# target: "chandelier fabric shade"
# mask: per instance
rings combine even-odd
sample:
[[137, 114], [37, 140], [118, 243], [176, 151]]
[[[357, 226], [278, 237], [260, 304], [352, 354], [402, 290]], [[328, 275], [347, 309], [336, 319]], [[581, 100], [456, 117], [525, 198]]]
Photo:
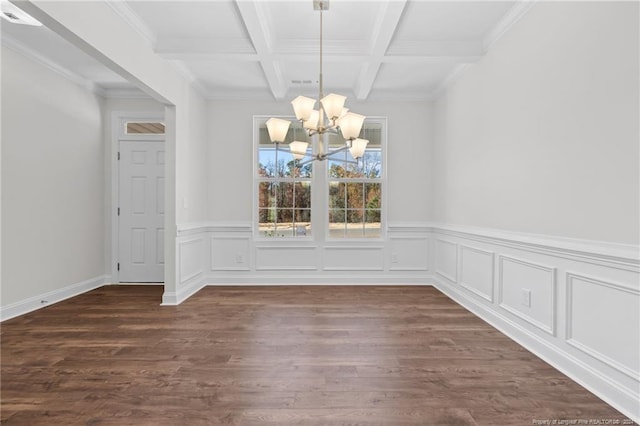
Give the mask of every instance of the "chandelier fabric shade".
[[[361, 158], [364, 154], [368, 141], [359, 138], [366, 117], [350, 111], [344, 107], [347, 97], [337, 94], [331, 93], [325, 96], [323, 92], [322, 56], [322, 16], [323, 10], [328, 10], [329, 0], [314, 0], [314, 8], [320, 12], [320, 36], [319, 89], [318, 100], [303, 96], [299, 96], [291, 101], [292, 106], [297, 120], [301, 122], [309, 137], [317, 136], [321, 137], [326, 133], [340, 134], [345, 141], [345, 146], [332, 150], [324, 151], [324, 144], [318, 144], [318, 150], [305, 163], [317, 160], [322, 161], [335, 154], [348, 150], [355, 159]], [[271, 118], [266, 122], [271, 142], [276, 143], [276, 150], [280, 143], [284, 142], [291, 123], [285, 119]], [[307, 156], [308, 142], [296, 141], [289, 144], [289, 149], [295, 160], [301, 160]], [[317, 103], [319, 109], [314, 109]]]

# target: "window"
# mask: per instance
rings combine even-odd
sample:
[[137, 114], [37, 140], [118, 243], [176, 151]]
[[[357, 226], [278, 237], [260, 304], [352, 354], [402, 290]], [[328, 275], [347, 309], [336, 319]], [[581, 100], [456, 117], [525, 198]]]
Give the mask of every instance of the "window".
[[[385, 119], [366, 119], [360, 138], [370, 140], [363, 158], [354, 159], [347, 149], [323, 161], [315, 161], [305, 164], [295, 160], [289, 150], [289, 143], [296, 140], [313, 142], [313, 149], [317, 148], [317, 137], [310, 138], [299, 122], [291, 118], [291, 125], [285, 143], [281, 143], [279, 149], [270, 140], [266, 126], [267, 117], [255, 117], [254, 124], [256, 146], [255, 186], [257, 194], [255, 202], [256, 235], [262, 238], [282, 237], [289, 238], [312, 238], [316, 240], [329, 239], [370, 239], [383, 237], [384, 140], [386, 132]], [[345, 141], [337, 135], [324, 134], [324, 145], [333, 150], [344, 147]]]
[[258, 196], [258, 232], [261, 237], [303, 237], [311, 235], [311, 193], [312, 163], [300, 167], [300, 162], [296, 161], [288, 150], [288, 143], [296, 139], [306, 140], [306, 135], [299, 123], [293, 123], [288, 133], [286, 143], [281, 145], [281, 150], [277, 150], [276, 145], [270, 142], [264, 119], [259, 123], [258, 132], [258, 155], [257, 174]]
[[[328, 233], [330, 238], [381, 238], [382, 216], [381, 212], [382, 200], [382, 123], [365, 123], [361, 137], [370, 141], [362, 158], [355, 160], [347, 150], [328, 161], [328, 217]], [[344, 142], [339, 138], [332, 135], [329, 139], [329, 144], [332, 150], [343, 146]]]
[[131, 122], [127, 121], [125, 125], [125, 134], [165, 134], [165, 127], [164, 123], [158, 122]]

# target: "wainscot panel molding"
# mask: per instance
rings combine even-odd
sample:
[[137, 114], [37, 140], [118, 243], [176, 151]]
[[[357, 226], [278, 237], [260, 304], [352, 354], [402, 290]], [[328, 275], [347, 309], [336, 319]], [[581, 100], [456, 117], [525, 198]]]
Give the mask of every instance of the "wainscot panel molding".
[[335, 246], [333, 245], [324, 247], [324, 261], [323, 270], [328, 271], [384, 271], [384, 246], [378, 244], [369, 246]]
[[391, 264], [389, 268], [390, 271], [429, 271], [429, 237], [420, 235], [414, 236], [389, 236], [391, 255]]
[[640, 271], [640, 246], [635, 245], [576, 239], [482, 228], [434, 223], [430, 225], [430, 230], [437, 230], [438, 235], [464, 238], [469, 241], [486, 242], [493, 246], [500, 246], [525, 250], [534, 253], [546, 254], [557, 258], [561, 258], [635, 272]]
[[556, 268], [533, 263], [510, 257], [499, 255], [499, 279], [498, 286], [500, 307], [550, 334], [555, 335]]
[[494, 260], [495, 254], [492, 252], [461, 244], [460, 247], [460, 285], [471, 292], [481, 297], [491, 303], [494, 301]]
[[24, 300], [0, 307], [0, 321], [4, 321], [36, 310], [95, 289], [112, 282], [110, 275], [102, 275], [97, 277], [83, 281], [52, 291], [41, 294]]
[[[605, 281], [572, 273], [566, 273], [567, 289], [567, 326], [566, 335], [567, 343], [611, 367], [616, 369], [632, 378], [638, 378], [640, 374], [640, 332], [633, 335], [626, 335], [622, 333], [601, 333], [600, 330], [613, 330], [624, 324], [640, 323], [640, 290], [629, 286]], [[604, 311], [608, 315], [599, 315]], [[620, 350], [626, 347], [630, 350]]]
[[256, 259], [255, 271], [314, 271], [318, 270], [318, 246], [296, 245], [292, 244], [282, 245], [261, 245], [255, 247]]
[[226, 235], [223, 233], [213, 233], [210, 238], [211, 253], [210, 254], [210, 271], [249, 271], [251, 263], [250, 250], [250, 237], [242, 235]]
[[435, 263], [436, 265], [435, 270], [436, 274], [441, 276], [454, 283], [457, 283], [458, 257], [457, 253], [458, 249], [458, 244], [447, 240], [437, 238], [436, 243]]
[[214, 223], [208, 222], [200, 222], [198, 223], [192, 223], [182, 224], [177, 226], [177, 235], [181, 236], [193, 234], [199, 234], [205, 232], [230, 233], [252, 234], [252, 227], [251, 223], [243, 222], [218, 222]]
[[178, 231], [178, 236], [176, 240], [176, 292], [164, 291], [162, 299], [162, 305], [178, 305], [204, 287], [207, 281], [207, 276], [205, 267], [210, 255], [210, 246], [205, 244], [207, 233], [199, 231], [196, 227], [186, 230]]
[[176, 243], [177, 291], [163, 294], [163, 304], [178, 304], [206, 285], [243, 284], [253, 285], [304, 284], [403, 284], [428, 285], [431, 281], [429, 274], [430, 227], [423, 223], [396, 223], [388, 227], [386, 240], [355, 240], [317, 242], [311, 239], [278, 239], [254, 238], [252, 223], [243, 222], [207, 222], [182, 224], [178, 226]]
[[179, 275], [178, 287], [203, 274], [204, 271], [202, 259], [204, 254], [204, 238], [199, 237], [178, 241], [178, 254], [180, 262], [178, 264], [178, 277]]
[[387, 227], [387, 240], [363, 241], [331, 241], [254, 239], [251, 223], [216, 223], [179, 225], [177, 243], [178, 291], [163, 295], [164, 304], [178, 304], [206, 285], [281, 285], [398, 284], [435, 285], [444, 293], [512, 338], [634, 420], [640, 421], [640, 386], [638, 356], [640, 329], [640, 248], [632, 246], [431, 223], [394, 223]]
[[[636, 422], [640, 421], [640, 264], [639, 248], [634, 246], [540, 236], [455, 226], [432, 224], [430, 236], [433, 242], [434, 284], [441, 291], [591, 391]], [[459, 271], [459, 283], [452, 279], [454, 270]], [[497, 294], [493, 301], [490, 294]]]

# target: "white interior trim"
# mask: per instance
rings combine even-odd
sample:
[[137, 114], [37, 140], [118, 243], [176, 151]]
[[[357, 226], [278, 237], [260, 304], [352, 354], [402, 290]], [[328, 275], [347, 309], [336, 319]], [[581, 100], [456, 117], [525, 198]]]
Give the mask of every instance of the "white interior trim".
[[4, 321], [39, 309], [82, 294], [100, 287], [111, 282], [111, 278], [108, 274], [99, 276], [63, 287], [56, 290], [37, 295], [8, 305], [0, 307], [0, 321]]
[[[124, 139], [131, 140], [149, 140], [149, 135], [144, 135], [138, 136], [125, 134], [125, 123], [128, 121], [153, 121], [164, 122], [165, 119], [164, 114], [157, 112], [134, 112], [114, 111], [111, 115], [111, 184], [110, 188], [111, 196], [111, 227], [106, 234], [111, 234], [111, 263], [108, 267], [111, 273], [111, 276], [115, 284], [119, 282], [119, 271], [117, 265], [119, 261], [119, 217], [117, 211], [119, 203], [119, 162], [118, 158], [119, 146], [120, 141]], [[165, 192], [168, 180], [169, 179], [165, 179]], [[154, 136], [157, 140], [159, 136]], [[166, 276], [166, 266], [165, 268], [165, 278]], [[161, 136], [164, 140], [165, 135]]]

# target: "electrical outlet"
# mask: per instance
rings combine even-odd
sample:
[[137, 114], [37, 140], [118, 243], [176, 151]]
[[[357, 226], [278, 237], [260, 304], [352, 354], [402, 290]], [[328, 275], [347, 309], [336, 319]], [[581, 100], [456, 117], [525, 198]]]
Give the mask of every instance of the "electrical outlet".
[[398, 263], [398, 255], [394, 253], [391, 255], [391, 259], [392, 263]]
[[522, 291], [522, 305], [526, 306], [527, 307], [531, 307], [531, 290], [523, 288]]
[[244, 256], [241, 254], [237, 254], [236, 257], [236, 263], [240, 263], [238, 264], [244, 263]]

